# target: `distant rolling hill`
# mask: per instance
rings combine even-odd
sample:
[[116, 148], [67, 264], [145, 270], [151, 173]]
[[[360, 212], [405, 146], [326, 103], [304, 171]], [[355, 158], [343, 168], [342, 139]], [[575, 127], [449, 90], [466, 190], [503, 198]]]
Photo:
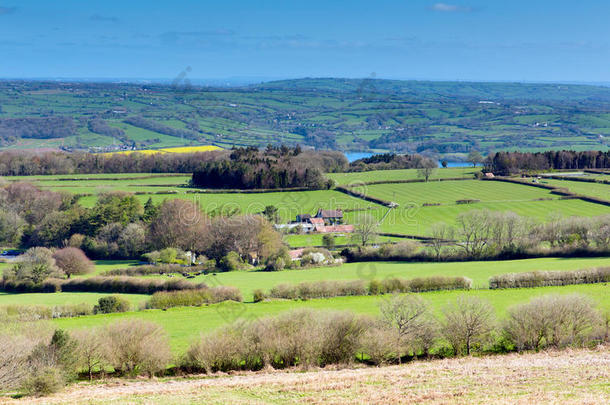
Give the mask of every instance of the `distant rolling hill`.
[[21, 81], [0, 81], [0, 149], [56, 148], [107, 151], [130, 147], [151, 149], [190, 145], [214, 145], [227, 148], [233, 145], [300, 144], [318, 148], [348, 151], [385, 151], [434, 153], [447, 157], [455, 157], [475, 149], [485, 153], [499, 150], [608, 149], [610, 133], [610, 88], [598, 86], [555, 84], [442, 82], [320, 78], [277, 81], [242, 87], [222, 88], [169, 85], [110, 83], [76, 83]]

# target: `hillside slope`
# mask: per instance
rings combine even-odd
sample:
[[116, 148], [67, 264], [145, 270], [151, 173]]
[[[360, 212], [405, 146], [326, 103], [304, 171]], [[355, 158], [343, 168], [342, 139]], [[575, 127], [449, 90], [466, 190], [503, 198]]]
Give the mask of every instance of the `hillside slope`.
[[108, 151], [122, 147], [151, 148], [206, 144], [230, 147], [234, 145], [301, 144], [323, 149], [359, 151], [431, 152], [448, 156], [466, 153], [473, 149], [485, 152], [498, 150], [607, 149], [610, 132], [610, 88], [600, 86], [510, 83], [431, 82], [366, 79], [335, 79], [328, 78], [278, 81], [243, 87], [225, 88], [195, 87], [186, 82], [169, 85], [114, 83], [81, 83], [0, 81], [0, 148], [73, 148]]
[[[562, 351], [520, 355], [516, 354], [477, 358], [464, 358], [413, 363], [401, 366], [330, 371], [252, 373], [212, 378], [128, 382], [120, 381], [92, 385], [85, 383], [69, 388], [67, 392], [50, 397], [30, 401], [34, 403], [152, 403], [175, 404], [199, 403], [214, 404], [256, 404], [279, 403], [336, 404], [351, 403], [383, 404], [394, 403], [447, 404], [452, 403], [509, 404], [555, 403], [568, 404], [598, 404], [610, 402], [610, 347], [593, 350]], [[23, 401], [7, 401], [18, 405]]]

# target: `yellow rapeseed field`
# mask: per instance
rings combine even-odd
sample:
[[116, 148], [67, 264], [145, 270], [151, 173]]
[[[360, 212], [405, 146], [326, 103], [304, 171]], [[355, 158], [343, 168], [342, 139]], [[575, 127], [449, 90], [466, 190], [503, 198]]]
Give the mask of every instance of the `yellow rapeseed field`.
[[177, 147], [158, 149], [135, 150], [131, 151], [122, 151], [116, 152], [104, 153], [104, 155], [121, 154], [126, 154], [139, 153], [146, 154], [169, 153], [184, 153], [205, 152], [217, 150], [221, 150], [222, 148], [212, 145], [202, 145], [200, 146], [193, 146]]

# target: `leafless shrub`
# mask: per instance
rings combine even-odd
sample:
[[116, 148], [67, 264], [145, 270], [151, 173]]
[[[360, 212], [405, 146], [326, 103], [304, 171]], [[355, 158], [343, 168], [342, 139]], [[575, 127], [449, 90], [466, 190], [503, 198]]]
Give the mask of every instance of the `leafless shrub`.
[[382, 301], [380, 305], [380, 310], [383, 323], [394, 332], [394, 344], [395, 352], [399, 365], [401, 362], [403, 351], [410, 349], [416, 351], [420, 342], [425, 342], [425, 350], [429, 349], [428, 343], [431, 337], [430, 334], [434, 329], [435, 321], [431, 315], [427, 304], [421, 297], [411, 294], [406, 295], [396, 295], [387, 300]]
[[364, 281], [360, 280], [352, 280], [348, 281], [328, 281], [306, 282], [293, 285], [289, 284], [281, 284], [272, 288], [268, 295], [271, 298], [294, 299], [301, 299], [326, 298], [340, 296], [350, 296], [367, 295], [367, 290]]
[[442, 333], [450, 344], [456, 354], [464, 353], [469, 356], [472, 350], [480, 346], [488, 341], [494, 328], [494, 310], [488, 302], [474, 296], [461, 295], [443, 309], [444, 319], [442, 323]]
[[108, 349], [102, 331], [98, 328], [89, 328], [76, 331], [73, 334], [74, 339], [78, 342], [78, 347], [76, 355], [78, 360], [78, 366], [86, 371], [91, 381], [94, 370], [103, 370], [109, 356]]
[[151, 376], [164, 370], [171, 360], [172, 356], [169, 347], [168, 339], [163, 329], [156, 324], [135, 319], [121, 321], [108, 325], [103, 332], [107, 346], [108, 360], [112, 367], [117, 371], [124, 374], [136, 374], [145, 373]]
[[596, 325], [600, 324], [601, 317], [589, 298], [573, 293], [572, 295], [550, 295], [534, 298], [530, 302], [516, 306], [510, 309], [504, 330], [507, 335], [514, 343], [518, 350], [531, 349], [537, 350], [548, 346], [558, 348], [573, 345], [582, 345], [588, 341]]
[[32, 371], [30, 357], [36, 348], [40, 344], [48, 342], [51, 332], [47, 324], [38, 322], [34, 323], [14, 322], [4, 319], [0, 322], [0, 358], [0, 386], [4, 389], [12, 389], [20, 387]]
[[351, 313], [334, 312], [330, 313], [308, 310], [296, 310], [273, 317], [261, 319], [249, 324], [239, 323], [203, 337], [191, 345], [183, 362], [185, 366], [204, 370], [208, 372], [242, 369], [256, 370], [268, 366], [276, 368], [284, 368], [298, 365], [304, 367], [349, 363], [354, 359], [357, 351], [361, 346], [360, 339], [368, 324], [361, 318]]

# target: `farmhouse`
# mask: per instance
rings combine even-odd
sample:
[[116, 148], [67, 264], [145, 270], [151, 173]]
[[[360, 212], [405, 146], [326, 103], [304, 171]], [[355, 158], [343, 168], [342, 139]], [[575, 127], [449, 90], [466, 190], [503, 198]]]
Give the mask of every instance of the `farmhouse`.
[[276, 229], [292, 229], [298, 227], [304, 232], [335, 233], [341, 232], [346, 233], [350, 233], [354, 231], [354, 226], [343, 224], [343, 212], [340, 210], [323, 210], [321, 208], [313, 218], [310, 214], [301, 214], [296, 216], [296, 220], [293, 224], [280, 225], [276, 225]]
[[315, 217], [323, 220], [325, 225], [332, 225], [341, 224], [343, 221], [343, 214], [342, 210], [324, 210], [320, 209]]

